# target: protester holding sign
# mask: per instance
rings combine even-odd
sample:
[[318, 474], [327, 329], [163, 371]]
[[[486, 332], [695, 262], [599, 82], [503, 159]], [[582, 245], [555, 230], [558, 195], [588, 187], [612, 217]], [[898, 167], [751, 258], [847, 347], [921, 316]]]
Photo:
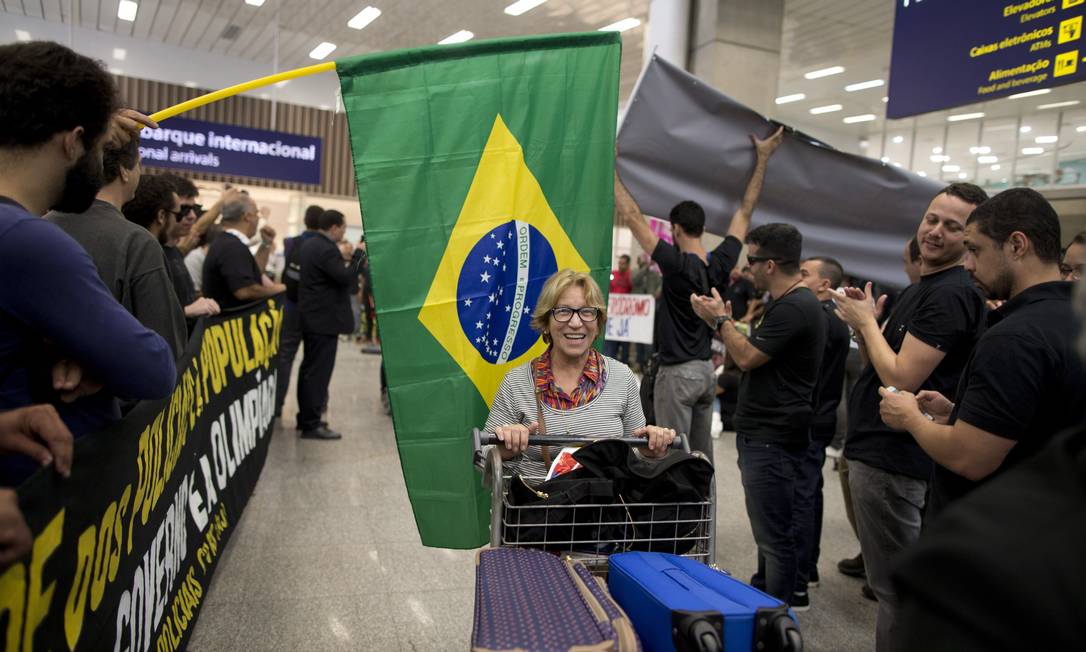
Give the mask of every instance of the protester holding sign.
[[[101, 64], [54, 43], [34, 42], [0, 46], [0, 279], [0, 357], [0, 411], [47, 401], [55, 405], [62, 420], [77, 438], [95, 431], [121, 417], [117, 397], [136, 399], [162, 398], [172, 392], [177, 378], [172, 350], [160, 336], [143, 326], [118, 303], [103, 284], [89, 254], [68, 235], [39, 217], [50, 209], [79, 213], [90, 207], [102, 185], [102, 148], [111, 133], [117, 101], [114, 83]], [[14, 485], [31, 474], [37, 464], [22, 456], [3, 460], [0, 481]], [[121, 144], [133, 136], [121, 128], [114, 135]], [[134, 112], [123, 115], [124, 120], [145, 119]]]

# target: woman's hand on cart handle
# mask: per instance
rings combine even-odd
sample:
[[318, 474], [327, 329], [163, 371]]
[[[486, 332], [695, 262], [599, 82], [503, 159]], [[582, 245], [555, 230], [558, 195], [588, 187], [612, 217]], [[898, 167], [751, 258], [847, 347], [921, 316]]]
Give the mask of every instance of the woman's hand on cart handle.
[[676, 431], [672, 429], [655, 426], [645, 426], [634, 431], [633, 435], [645, 438], [648, 442], [648, 454], [652, 457], [661, 457], [667, 454], [668, 449], [676, 436]]
[[503, 457], [507, 458], [521, 454], [527, 448], [529, 435], [538, 433], [538, 422], [533, 422], [527, 425], [519, 424], [511, 424], [495, 427], [495, 436], [503, 443]]

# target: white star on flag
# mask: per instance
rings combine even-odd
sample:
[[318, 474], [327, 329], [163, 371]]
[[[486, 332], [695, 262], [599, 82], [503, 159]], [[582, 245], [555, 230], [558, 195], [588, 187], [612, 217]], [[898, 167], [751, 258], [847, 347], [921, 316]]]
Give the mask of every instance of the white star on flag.
[[485, 272], [481, 274], [481, 282], [484, 283], [488, 283], [490, 279], [490, 277], [489, 273]]
[[476, 324], [476, 328], [478, 329], [482, 329], [483, 325], [484, 324], [480, 321], [477, 321]]
[[511, 310], [511, 307], [508, 305], [505, 306], [505, 311], [508, 312], [512, 311]]
[[490, 302], [492, 303], [495, 302], [496, 298], [496, 294], [492, 293], [488, 296]]
[[464, 300], [464, 306], [466, 307], [470, 307], [472, 304], [472, 300], [469, 298]]
[[496, 244], [498, 249], [503, 249], [504, 245], [504, 243], [500, 241], [499, 240]]
[[491, 260], [492, 259], [488, 256], [484, 256], [484, 261], [486, 264], [490, 264]]

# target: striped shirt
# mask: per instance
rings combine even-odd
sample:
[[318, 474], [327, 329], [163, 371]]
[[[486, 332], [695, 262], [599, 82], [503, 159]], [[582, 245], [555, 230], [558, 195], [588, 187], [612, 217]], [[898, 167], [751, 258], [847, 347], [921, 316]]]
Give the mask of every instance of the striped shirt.
[[[605, 365], [606, 384], [597, 396], [585, 405], [566, 410], [558, 410], [544, 404], [542, 408], [546, 430], [549, 435], [569, 435], [594, 439], [614, 438], [633, 435], [633, 431], [647, 425], [641, 404], [638, 385], [633, 374], [625, 364], [605, 356], [600, 356]], [[498, 426], [517, 424], [519, 413], [525, 413], [527, 424], [537, 420], [537, 408], [530, 361], [513, 369], [505, 376], [492, 404], [485, 428], [486, 432], [493, 432]], [[508, 461], [510, 472], [543, 478], [549, 470], [543, 461], [541, 447], [531, 446], [518, 458]], [[551, 449], [552, 458], [559, 451]]]

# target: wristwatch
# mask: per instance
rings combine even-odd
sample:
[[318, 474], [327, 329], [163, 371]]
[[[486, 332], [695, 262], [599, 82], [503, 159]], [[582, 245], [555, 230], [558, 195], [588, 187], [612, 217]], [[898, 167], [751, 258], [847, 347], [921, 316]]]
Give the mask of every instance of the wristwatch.
[[726, 321], [732, 321], [732, 317], [729, 315], [722, 315], [715, 318], [714, 326], [713, 330], [718, 332], [721, 327]]

